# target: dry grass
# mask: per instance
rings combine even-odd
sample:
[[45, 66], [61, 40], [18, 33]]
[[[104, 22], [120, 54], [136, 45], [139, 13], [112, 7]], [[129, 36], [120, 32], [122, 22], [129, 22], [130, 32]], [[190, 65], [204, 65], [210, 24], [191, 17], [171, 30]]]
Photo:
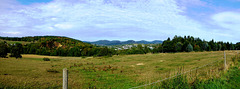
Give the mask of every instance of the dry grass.
[[[180, 53], [163, 53], [157, 54], [135, 55], [124, 55], [109, 57], [90, 57], [86, 58], [76, 57], [68, 57], [50, 56], [28, 55], [23, 55], [23, 59], [7, 58], [0, 58], [0, 86], [14, 87], [31, 88], [61, 88], [62, 84], [62, 68], [68, 68], [69, 72], [69, 88], [106, 88], [128, 88], [147, 83], [156, 81], [165, 77], [170, 76], [168, 72], [174, 73], [180, 67], [184, 66], [184, 70], [189, 70], [206, 64], [218, 60], [223, 60], [223, 51], [218, 51], [216, 52], [202, 52]], [[236, 51], [226, 51], [227, 57], [228, 62], [230, 62], [232, 56], [236, 55]], [[44, 61], [41, 59], [46, 57], [51, 59], [51, 61]], [[210, 70], [208, 67], [205, 72]], [[219, 63], [218, 66], [222, 66]], [[50, 72], [54, 70], [56, 72]]]

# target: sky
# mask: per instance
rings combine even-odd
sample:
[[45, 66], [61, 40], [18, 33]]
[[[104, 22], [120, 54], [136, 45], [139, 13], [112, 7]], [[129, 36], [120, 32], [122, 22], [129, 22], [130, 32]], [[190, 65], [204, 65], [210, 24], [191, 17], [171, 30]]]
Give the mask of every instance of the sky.
[[207, 41], [214, 39], [215, 41], [234, 42], [232, 43], [240, 42], [240, 0], [0, 0], [0, 36], [16, 37], [31, 36], [42, 36], [46, 35], [65, 36], [85, 41], [110, 40], [119, 40], [123, 41], [130, 40], [146, 40], [150, 41], [155, 40], [166, 40], [168, 37], [173, 38], [175, 35], [180, 36], [189, 36], [198, 37]]

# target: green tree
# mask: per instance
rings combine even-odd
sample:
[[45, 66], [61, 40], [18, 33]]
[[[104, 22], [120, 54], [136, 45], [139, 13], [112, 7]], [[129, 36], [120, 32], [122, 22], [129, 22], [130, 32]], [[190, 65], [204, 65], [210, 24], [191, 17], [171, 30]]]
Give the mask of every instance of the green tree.
[[219, 52], [222, 48], [222, 45], [220, 44], [218, 44]]
[[169, 38], [168, 40], [163, 42], [163, 51], [166, 52], [175, 52], [175, 48], [174, 50], [175, 46], [174, 43], [172, 41], [168, 41], [171, 39]]
[[180, 42], [176, 42], [178, 43], [175, 45], [175, 48], [176, 52], [181, 52], [182, 50], [182, 46], [184, 45]]
[[187, 47], [186, 48], [187, 53], [188, 52], [192, 52], [193, 50], [193, 46], [190, 44], [189, 43]]
[[0, 45], [0, 57], [5, 58], [7, 56], [8, 48], [6, 43], [5, 42], [1, 42]]
[[207, 42], [204, 42], [202, 48], [202, 49], [206, 51], [207, 50], [209, 46]]
[[101, 49], [99, 52], [98, 56], [111, 56], [111, 54], [110, 50], [106, 47], [102, 48]]
[[236, 43], [236, 49], [239, 50], [240, 50], [240, 42]]
[[11, 48], [11, 53], [10, 57], [15, 57], [17, 59], [18, 58], [22, 58], [21, 53], [22, 55], [22, 48], [23, 50], [22, 44], [18, 43], [14, 44]]
[[70, 49], [68, 53], [68, 56], [74, 56], [78, 57], [82, 55], [81, 54], [80, 48], [74, 47]]
[[200, 51], [201, 50], [199, 45], [194, 45], [194, 51]]

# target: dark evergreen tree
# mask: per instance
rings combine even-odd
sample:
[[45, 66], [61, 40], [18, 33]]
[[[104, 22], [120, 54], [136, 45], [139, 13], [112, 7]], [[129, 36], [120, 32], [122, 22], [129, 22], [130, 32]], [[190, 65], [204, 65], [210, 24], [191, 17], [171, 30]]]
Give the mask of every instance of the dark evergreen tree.
[[239, 50], [240, 50], [240, 42], [236, 43], [236, 49]]
[[163, 51], [166, 52], [175, 52], [175, 46], [173, 42], [171, 41], [167, 41], [169, 40], [163, 42]]
[[182, 51], [182, 47], [184, 45], [180, 42], [178, 42], [175, 47], [176, 52], [181, 52]]
[[22, 54], [23, 51], [21, 50], [23, 49], [22, 44], [18, 43], [15, 44], [14, 43], [12, 47], [11, 45], [11, 53], [10, 57], [15, 57], [17, 59], [18, 58], [22, 58], [21, 54]]
[[202, 46], [202, 49], [205, 51], [207, 51], [209, 46], [207, 42], [204, 42]]
[[189, 43], [187, 47], [186, 48], [187, 53], [188, 52], [192, 52], [193, 50], [193, 46], [190, 44]]
[[5, 58], [7, 55], [8, 50], [7, 43], [5, 42], [1, 42], [0, 45], [0, 57]]

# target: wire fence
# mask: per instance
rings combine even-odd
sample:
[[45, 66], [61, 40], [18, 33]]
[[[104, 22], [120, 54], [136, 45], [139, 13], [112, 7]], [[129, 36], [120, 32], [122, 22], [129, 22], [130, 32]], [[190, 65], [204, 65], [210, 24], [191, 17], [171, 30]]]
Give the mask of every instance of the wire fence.
[[184, 74], [197, 70], [207, 66], [215, 63], [220, 61], [222, 60], [218, 60], [213, 62], [212, 62], [202, 66], [192, 69], [188, 71], [186, 71], [184, 72], [170, 77], [160, 80], [147, 84], [142, 85], [130, 88], [128, 89], [134, 89], [144, 87], [158, 83], [159, 83], [166, 80], [171, 79]]

